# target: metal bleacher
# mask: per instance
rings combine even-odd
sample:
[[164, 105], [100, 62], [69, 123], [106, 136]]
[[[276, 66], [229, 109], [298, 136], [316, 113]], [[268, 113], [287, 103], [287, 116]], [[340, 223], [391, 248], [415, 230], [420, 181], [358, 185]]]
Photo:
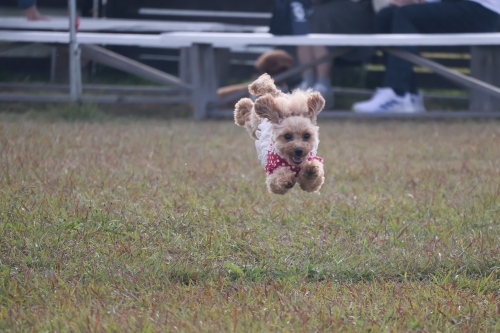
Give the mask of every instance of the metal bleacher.
[[[214, 116], [229, 116], [232, 110], [219, 110], [220, 105], [245, 93], [241, 91], [218, 101], [215, 92], [220, 83], [217, 68], [230, 65], [226, 58], [219, 59], [217, 54], [228, 50], [284, 46], [309, 45], [324, 45], [343, 47], [326, 57], [298, 67], [280, 75], [279, 79], [286, 79], [322, 61], [327, 61], [345, 52], [351, 47], [364, 46], [374, 46], [405, 59], [419, 66], [427, 68], [471, 91], [478, 96], [475, 100], [488, 101], [476, 107], [478, 112], [446, 113], [430, 112], [417, 117], [455, 117], [459, 116], [488, 117], [500, 117], [500, 112], [494, 112], [500, 99], [500, 89], [489, 83], [495, 83], [495, 78], [488, 77], [493, 65], [471, 65], [475, 78], [460, 73], [427, 58], [407, 53], [393, 47], [409, 45], [417, 45], [427, 47], [472, 47], [476, 59], [486, 59], [493, 54], [497, 54], [500, 43], [500, 34], [394, 35], [340, 35], [274, 36], [264, 32], [265, 27], [261, 26], [221, 23], [160, 21], [97, 19], [82, 19], [79, 33], [67, 33], [68, 27], [72, 27], [67, 18], [59, 18], [49, 22], [30, 22], [20, 19], [0, 19], [0, 41], [5, 41], [0, 46], [0, 50], [18, 47], [20, 43], [43, 43], [59, 46], [70, 45], [71, 66], [70, 95], [58, 95], [0, 94], [0, 99], [7, 100], [17, 99], [70, 101], [75, 100], [102, 102], [133, 102], [146, 100], [129, 96], [102, 96], [83, 94], [84, 90], [91, 91], [92, 87], [82, 87], [79, 66], [75, 66], [81, 51], [83, 57], [171, 87], [168, 96], [157, 97], [156, 101], [163, 103], [189, 102], [193, 104], [195, 117], [199, 119]], [[180, 79], [107, 49], [103, 46], [127, 46], [163, 49], [179, 49]], [[161, 15], [214, 15], [214, 13], [199, 11], [181, 13], [178, 9]], [[345, 112], [323, 112], [322, 116], [339, 117], [353, 117], [358, 115]], [[152, 14], [143, 7], [138, 13]], [[222, 18], [231, 14], [226, 12], [218, 12]]]

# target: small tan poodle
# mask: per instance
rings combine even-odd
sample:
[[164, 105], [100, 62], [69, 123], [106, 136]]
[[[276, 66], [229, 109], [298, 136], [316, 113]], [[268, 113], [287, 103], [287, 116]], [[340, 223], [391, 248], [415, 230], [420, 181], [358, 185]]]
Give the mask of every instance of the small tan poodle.
[[325, 102], [323, 98], [319, 93], [308, 90], [296, 90], [289, 94], [285, 94], [277, 89], [272, 78], [267, 74], [263, 74], [249, 86], [250, 94], [261, 96], [254, 102], [248, 98], [243, 98], [236, 104], [234, 113], [235, 123], [240, 126], [244, 126], [251, 137], [255, 139], [258, 156], [267, 174], [266, 182], [269, 192], [276, 194], [285, 194], [298, 182], [302, 190], [309, 192], [315, 192], [319, 191], [324, 182], [323, 159], [316, 155], [319, 142], [318, 133], [319, 129], [316, 123], [318, 113], [324, 108]]

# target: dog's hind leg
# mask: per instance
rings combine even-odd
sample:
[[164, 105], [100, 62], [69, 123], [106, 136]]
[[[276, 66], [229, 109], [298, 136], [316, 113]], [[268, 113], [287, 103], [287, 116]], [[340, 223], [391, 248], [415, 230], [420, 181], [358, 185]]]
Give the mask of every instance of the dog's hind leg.
[[261, 121], [261, 119], [257, 117], [253, 108], [254, 104], [251, 99], [247, 98], [243, 98], [239, 101], [238, 101], [235, 107], [234, 115], [235, 123], [240, 126], [244, 126], [249, 134], [253, 139], [258, 140], [255, 134]]
[[252, 110], [254, 104], [251, 99], [247, 98], [242, 98], [237, 102], [235, 106], [234, 115], [235, 123], [240, 126], [245, 126], [245, 124], [250, 118], [250, 117]]

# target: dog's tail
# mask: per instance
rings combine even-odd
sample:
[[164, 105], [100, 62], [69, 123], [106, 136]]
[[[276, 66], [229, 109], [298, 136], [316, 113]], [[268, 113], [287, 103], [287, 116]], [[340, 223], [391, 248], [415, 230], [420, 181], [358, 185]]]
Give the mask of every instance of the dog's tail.
[[235, 123], [240, 126], [244, 126], [246, 122], [250, 117], [252, 111], [253, 105], [254, 104], [251, 99], [247, 98], [242, 98], [237, 102], [235, 106], [234, 115]]

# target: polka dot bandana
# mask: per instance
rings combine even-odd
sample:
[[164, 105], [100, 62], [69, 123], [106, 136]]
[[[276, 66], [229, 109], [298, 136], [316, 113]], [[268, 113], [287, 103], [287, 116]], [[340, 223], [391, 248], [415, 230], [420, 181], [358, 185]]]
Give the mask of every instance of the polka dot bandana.
[[[274, 150], [269, 150], [267, 156], [267, 163], [265, 167], [266, 174], [272, 174], [277, 168], [282, 167], [286, 167], [291, 170], [296, 172], [297, 177], [301, 168], [297, 166], [291, 165], [283, 158], [277, 154]], [[315, 156], [313, 152], [310, 152], [307, 158], [308, 162], [314, 159], [319, 161], [319, 162], [323, 163], [323, 159], [321, 157]]]

